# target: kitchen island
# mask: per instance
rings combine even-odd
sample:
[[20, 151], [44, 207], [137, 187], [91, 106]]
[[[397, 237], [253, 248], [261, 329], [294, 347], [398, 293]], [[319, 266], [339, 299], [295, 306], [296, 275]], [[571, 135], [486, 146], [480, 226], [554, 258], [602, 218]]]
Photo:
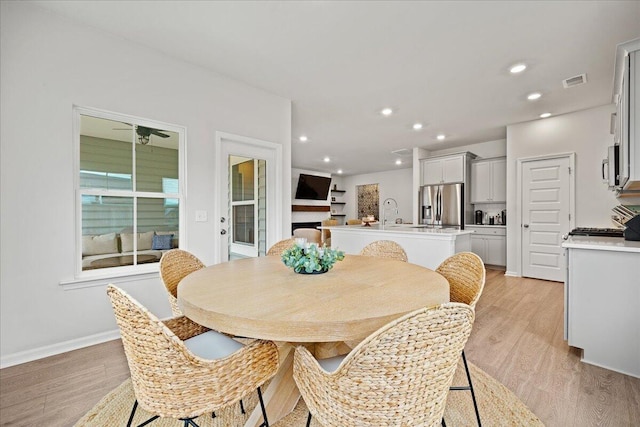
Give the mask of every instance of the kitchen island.
[[619, 237], [604, 237], [572, 236], [562, 245], [567, 251], [567, 277], [565, 283], [565, 337], [569, 345], [583, 350], [581, 361], [640, 378], [640, 289], [640, 242], [625, 240]]
[[391, 240], [401, 245], [407, 254], [409, 262], [429, 268], [434, 270], [443, 260], [456, 253], [471, 250], [471, 241], [470, 237], [473, 231], [450, 228], [436, 228], [425, 226], [418, 226], [406, 224], [395, 224], [383, 226], [378, 224], [369, 226], [354, 225], [350, 226], [331, 226], [327, 227], [331, 232], [332, 247], [343, 251], [347, 254], [358, 254], [368, 244], [378, 240]]

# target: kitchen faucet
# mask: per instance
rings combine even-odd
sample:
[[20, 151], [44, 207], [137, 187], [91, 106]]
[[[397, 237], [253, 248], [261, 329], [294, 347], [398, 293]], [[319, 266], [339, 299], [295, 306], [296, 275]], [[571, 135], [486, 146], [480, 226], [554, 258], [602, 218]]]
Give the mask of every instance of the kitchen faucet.
[[398, 205], [396, 200], [392, 198], [388, 198], [383, 201], [383, 216], [382, 227], [384, 228], [385, 225], [387, 220], [386, 213], [387, 215], [387, 205], [390, 205], [392, 201], [395, 205], [395, 214], [398, 215]]

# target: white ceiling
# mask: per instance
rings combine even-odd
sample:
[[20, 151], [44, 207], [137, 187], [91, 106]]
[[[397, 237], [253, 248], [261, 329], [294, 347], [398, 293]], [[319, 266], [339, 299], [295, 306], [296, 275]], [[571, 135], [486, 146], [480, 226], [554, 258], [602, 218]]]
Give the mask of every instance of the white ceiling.
[[[392, 150], [419, 147], [432, 150], [506, 138], [507, 125], [536, 119], [544, 111], [556, 115], [610, 103], [616, 45], [640, 36], [640, 1], [477, 1], [473, 2], [365, 1], [63, 1], [36, 1], [41, 6], [93, 26], [288, 99], [292, 99], [292, 163], [294, 167], [334, 173], [341, 167], [346, 175], [395, 169]], [[589, 83], [564, 90], [561, 80], [586, 72]], [[520, 75], [510, 75], [507, 68], [518, 61], [528, 63], [528, 69]], [[526, 101], [526, 94], [539, 90], [544, 96], [536, 102]], [[397, 111], [387, 119], [378, 113], [386, 105]], [[416, 120], [425, 124], [422, 131], [411, 130]], [[301, 133], [309, 137], [307, 144], [296, 141]], [[441, 132], [449, 137], [442, 143], [434, 138]], [[323, 156], [331, 156], [331, 163], [323, 163]]]

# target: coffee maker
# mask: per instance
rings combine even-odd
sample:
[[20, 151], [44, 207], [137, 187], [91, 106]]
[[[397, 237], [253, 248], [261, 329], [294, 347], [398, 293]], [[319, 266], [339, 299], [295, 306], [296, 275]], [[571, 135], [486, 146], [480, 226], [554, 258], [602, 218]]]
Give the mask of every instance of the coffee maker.
[[481, 210], [476, 210], [475, 213], [475, 224], [478, 225], [482, 225], [483, 223], [483, 211]]

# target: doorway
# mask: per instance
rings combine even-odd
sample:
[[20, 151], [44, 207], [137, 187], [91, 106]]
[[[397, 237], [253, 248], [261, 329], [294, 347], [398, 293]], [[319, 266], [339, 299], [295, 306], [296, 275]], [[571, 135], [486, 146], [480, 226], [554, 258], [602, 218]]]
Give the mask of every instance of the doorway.
[[216, 133], [216, 148], [218, 171], [218, 183], [216, 189], [219, 196], [218, 213], [219, 250], [217, 260], [221, 262], [239, 258], [264, 256], [267, 250], [275, 241], [275, 236], [281, 235], [280, 224], [282, 175], [277, 165], [281, 163], [281, 146], [270, 142], [223, 133]]
[[562, 235], [568, 233], [573, 227], [575, 215], [574, 173], [575, 155], [571, 153], [561, 155], [522, 159], [518, 159], [519, 202], [521, 217], [520, 237], [521, 259], [521, 276], [561, 282], [565, 280], [565, 256], [562, 247]]

